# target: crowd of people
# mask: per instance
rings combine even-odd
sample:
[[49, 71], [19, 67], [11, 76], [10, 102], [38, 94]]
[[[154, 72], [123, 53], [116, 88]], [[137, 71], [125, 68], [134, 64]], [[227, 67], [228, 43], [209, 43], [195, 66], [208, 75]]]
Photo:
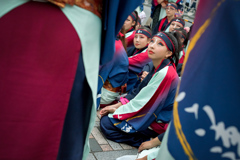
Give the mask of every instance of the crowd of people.
[[[181, 72], [187, 46], [189, 40], [190, 28], [185, 28], [185, 22], [179, 13], [181, 6], [178, 2], [156, 1], [157, 5], [159, 5], [164, 9], [166, 17], [161, 18], [155, 25], [153, 22], [149, 25], [141, 25], [141, 21], [138, 12], [134, 11], [128, 16], [119, 32], [115, 41], [115, 49], [114, 58], [107, 64], [100, 66], [98, 89], [99, 98], [98, 103], [101, 117], [100, 126], [103, 133], [108, 139], [117, 142], [125, 143], [135, 147], [139, 147], [139, 152], [145, 149], [149, 149], [160, 145], [163, 137], [168, 125], [171, 120], [174, 100], [178, 84], [181, 77]], [[139, 159], [148, 159], [146, 155]]]
[[185, 23], [181, 16], [181, 0], [152, 0], [152, 7], [151, 22], [143, 25], [143, 18], [150, 18], [143, 14], [143, 1], [130, 0], [110, 1], [92, 0], [94, 1], [62, 0], [13, 0], [0, 2], [0, 22], [1, 38], [0, 78], [1, 91], [0, 95], [1, 117], [0, 122], [3, 129], [0, 133], [1, 143], [0, 159], [28, 159], [45, 160], [60, 159], [68, 160], [75, 159], [86, 159], [89, 148], [88, 137], [94, 125], [94, 120], [96, 116], [96, 110], [100, 110], [101, 118], [100, 126], [102, 131], [107, 138], [116, 142], [126, 143], [135, 147], [139, 147], [139, 151], [159, 145], [172, 117], [173, 104], [188, 42], [189, 30], [185, 28]]

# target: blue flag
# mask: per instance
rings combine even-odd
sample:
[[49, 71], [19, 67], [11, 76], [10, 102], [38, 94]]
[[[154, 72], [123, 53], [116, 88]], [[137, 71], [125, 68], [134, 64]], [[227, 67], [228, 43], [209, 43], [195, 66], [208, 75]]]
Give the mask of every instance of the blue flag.
[[[164, 138], [163, 143], [167, 144], [167, 150], [171, 158], [167, 159], [176, 159], [183, 160], [187, 159], [192, 160], [198, 159], [203, 160], [216, 160], [220, 159], [229, 160], [235, 160], [240, 159], [240, 123], [239, 119], [240, 107], [238, 103], [240, 95], [239, 49], [240, 41], [240, 0], [201, 0], [199, 4], [191, 37], [191, 42], [185, 57], [187, 62], [183, 67], [183, 75], [179, 90], [175, 101], [173, 115], [173, 120], [169, 129]], [[165, 159], [159, 152], [158, 159]]]

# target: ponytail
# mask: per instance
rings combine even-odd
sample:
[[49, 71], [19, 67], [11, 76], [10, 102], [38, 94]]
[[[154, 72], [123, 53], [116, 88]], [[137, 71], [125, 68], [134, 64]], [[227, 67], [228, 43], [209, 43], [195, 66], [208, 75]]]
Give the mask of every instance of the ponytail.
[[174, 64], [175, 62], [175, 66], [179, 65], [178, 64], [179, 58], [179, 54], [182, 49], [182, 44], [180, 39], [181, 35], [180, 33], [176, 32], [169, 32], [171, 33], [164, 32], [171, 40], [172, 41], [175, 48], [175, 52], [172, 52], [172, 57], [171, 55], [170, 59]]

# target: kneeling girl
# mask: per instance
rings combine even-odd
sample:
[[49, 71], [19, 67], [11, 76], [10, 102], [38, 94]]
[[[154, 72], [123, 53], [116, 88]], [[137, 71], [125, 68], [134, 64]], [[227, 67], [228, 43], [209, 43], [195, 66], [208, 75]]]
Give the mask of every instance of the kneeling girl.
[[[152, 39], [148, 47], [148, 56], [152, 59], [154, 67], [152, 69], [145, 79], [141, 82], [139, 86], [130, 92], [126, 97], [121, 99], [119, 103], [106, 107], [100, 111], [102, 117], [101, 119], [100, 126], [102, 131], [107, 138], [116, 142], [122, 142], [137, 147], [143, 142], [148, 140], [152, 137], [155, 137], [164, 132], [172, 116], [173, 105], [175, 94], [179, 80], [176, 70], [176, 66], [178, 62], [179, 49], [180, 49], [178, 33], [174, 33], [158, 32]], [[173, 58], [176, 60], [174, 64]]]

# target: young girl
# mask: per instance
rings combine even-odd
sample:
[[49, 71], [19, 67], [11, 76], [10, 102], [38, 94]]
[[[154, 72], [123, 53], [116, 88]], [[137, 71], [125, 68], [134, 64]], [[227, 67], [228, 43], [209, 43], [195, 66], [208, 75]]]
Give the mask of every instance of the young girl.
[[185, 24], [185, 22], [182, 18], [178, 17], [174, 17], [176, 18], [172, 19], [172, 21], [171, 21], [169, 26], [166, 30], [166, 32], [170, 32], [174, 31], [175, 28], [184, 28]]
[[116, 40], [115, 41], [115, 51], [114, 56], [112, 60], [106, 64], [102, 66], [100, 66], [98, 84], [98, 95], [102, 96], [98, 96], [98, 105], [96, 106], [99, 106], [99, 100], [100, 102], [100, 107], [106, 107], [104, 106], [109, 105], [113, 102], [114, 102], [121, 92], [121, 86], [122, 86], [127, 82], [128, 78], [128, 59], [126, 51], [124, 32], [124, 28], [122, 28], [118, 35]]
[[156, 26], [152, 26], [154, 27], [153, 32], [153, 34], [156, 34], [157, 32], [164, 31], [169, 27], [171, 21], [175, 16], [176, 11], [177, 13], [177, 7], [176, 3], [168, 3], [166, 7], [166, 17], [165, 17], [158, 22]]
[[[179, 17], [175, 17], [170, 23], [170, 25], [166, 30], [165, 32], [173, 32], [175, 29], [184, 27], [185, 25], [185, 23], [183, 19]], [[180, 76], [183, 61], [185, 56], [185, 52], [183, 49], [180, 53], [179, 58], [179, 63], [177, 67], [177, 72]], [[144, 67], [142, 71], [141, 80], [143, 80], [149, 72], [151, 67], [152, 67], [152, 62], [151, 62], [145, 66]], [[179, 33], [182, 34], [187, 33], [183, 31], [184, 33]], [[186, 40], [186, 35], [185, 38]], [[182, 37], [181, 40], [182, 42]]]
[[177, 72], [179, 76], [181, 76], [181, 72], [183, 63], [184, 61], [185, 55], [184, 46], [184, 42], [187, 38], [187, 32], [183, 29], [185, 28], [175, 28], [173, 32], [178, 32], [181, 36], [180, 40], [182, 44], [182, 50], [179, 54], [179, 62], [177, 68]]
[[[136, 147], [140, 146], [141, 143], [166, 131], [167, 124], [171, 118], [175, 94], [179, 80], [176, 70], [176, 66], [178, 61], [179, 46], [178, 33], [173, 33], [160, 32], [153, 37], [148, 47], [148, 55], [152, 60], [154, 67], [148, 75], [137, 88], [136, 88], [124, 98], [120, 99], [120, 102], [114, 105], [108, 106], [100, 111], [102, 117], [101, 119], [100, 126], [102, 131], [108, 139], [118, 142], [123, 142]], [[174, 57], [176, 60], [174, 64], [173, 60]], [[106, 117], [107, 113], [112, 113], [107, 116]]]
[[135, 31], [135, 30], [137, 23], [138, 19], [138, 15], [136, 11], [135, 11], [131, 13], [125, 21], [124, 24], [125, 31], [126, 33], [125, 35], [127, 47], [131, 47], [133, 46], [133, 42]]
[[148, 57], [148, 53], [147, 49], [148, 45], [151, 40], [151, 30], [148, 28], [144, 27], [140, 27], [136, 32], [134, 38], [134, 47], [131, 48], [128, 53], [129, 59], [128, 57], [129, 63], [129, 70], [127, 86], [127, 91], [130, 91], [134, 87], [136, 83], [139, 79], [139, 76], [138, 76], [141, 72], [144, 66], [152, 60]]

